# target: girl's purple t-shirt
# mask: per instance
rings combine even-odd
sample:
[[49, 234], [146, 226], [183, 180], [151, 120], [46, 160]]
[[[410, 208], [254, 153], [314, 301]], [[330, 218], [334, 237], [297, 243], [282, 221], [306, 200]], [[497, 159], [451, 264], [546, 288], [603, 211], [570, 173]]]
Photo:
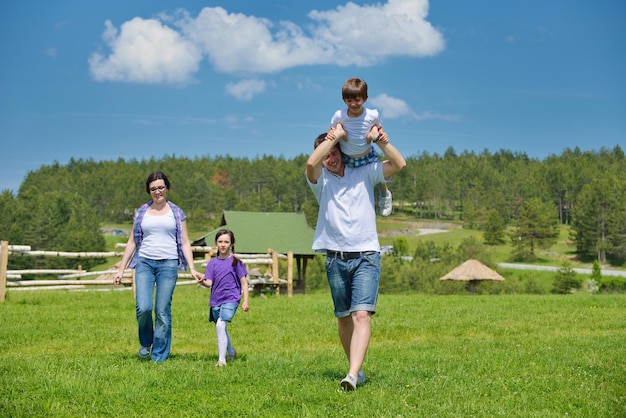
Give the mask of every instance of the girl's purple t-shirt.
[[242, 290], [240, 278], [247, 276], [247, 270], [240, 260], [233, 267], [232, 263], [234, 259], [230, 256], [224, 260], [217, 257], [210, 260], [206, 268], [204, 278], [212, 280], [212, 287], [209, 305], [212, 307], [219, 306], [225, 303], [240, 303]]

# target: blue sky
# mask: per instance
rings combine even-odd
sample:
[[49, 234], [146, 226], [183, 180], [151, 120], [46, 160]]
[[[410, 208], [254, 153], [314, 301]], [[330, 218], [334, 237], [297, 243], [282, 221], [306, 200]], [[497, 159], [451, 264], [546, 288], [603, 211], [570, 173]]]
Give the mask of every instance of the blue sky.
[[458, 153], [509, 150], [542, 159], [551, 154], [559, 154], [567, 147], [594, 150], [626, 145], [626, 3], [621, 0], [430, 0], [404, 0], [340, 2], [327, 0], [275, 1], [242, 0], [238, 1], [152, 0], [112, 1], [59, 0], [43, 2], [5, 1], [0, 4], [0, 189], [17, 191], [27, 172], [54, 162], [67, 163], [70, 158], [104, 160], [174, 156], [227, 155], [250, 158], [272, 155], [289, 158], [310, 152], [313, 139], [327, 128], [333, 112], [342, 107], [341, 84], [354, 75], [369, 83], [368, 106], [379, 109], [392, 142], [406, 157], [445, 152], [450, 146]]

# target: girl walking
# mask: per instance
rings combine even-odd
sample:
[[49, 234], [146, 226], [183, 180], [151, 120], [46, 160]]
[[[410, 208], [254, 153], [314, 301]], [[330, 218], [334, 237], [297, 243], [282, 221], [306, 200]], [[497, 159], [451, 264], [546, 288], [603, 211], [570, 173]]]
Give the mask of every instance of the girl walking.
[[235, 237], [231, 230], [220, 229], [215, 236], [215, 243], [218, 250], [217, 256], [210, 260], [206, 268], [205, 276], [196, 280], [205, 287], [211, 289], [209, 316], [209, 322], [215, 322], [218, 347], [218, 361], [215, 365], [219, 367], [226, 365], [226, 359], [232, 359], [236, 358], [236, 352], [232, 345], [231, 339], [228, 333], [227, 324], [232, 321], [243, 294], [242, 310], [248, 312], [248, 293], [247, 271], [241, 260], [234, 256]]

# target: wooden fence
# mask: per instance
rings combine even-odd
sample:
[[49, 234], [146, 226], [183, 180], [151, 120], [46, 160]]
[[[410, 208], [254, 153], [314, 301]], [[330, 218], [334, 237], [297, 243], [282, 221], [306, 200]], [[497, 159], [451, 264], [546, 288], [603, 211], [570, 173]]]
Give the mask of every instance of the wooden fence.
[[[79, 265], [77, 269], [46, 269], [8, 270], [8, 256], [35, 256], [77, 258], [97, 258], [122, 257], [124, 251], [104, 252], [71, 252], [49, 251], [32, 251], [30, 246], [20, 245], [11, 245], [6, 241], [0, 241], [0, 303], [6, 300], [6, 291], [52, 289], [84, 289], [90, 286], [105, 286], [110, 289], [114, 284], [113, 276], [118, 270], [94, 271], [84, 271]], [[293, 293], [293, 252], [289, 252], [285, 255], [269, 249], [266, 254], [237, 254], [249, 271], [248, 281], [250, 290], [259, 293], [268, 289], [273, 290], [279, 296], [281, 286], [286, 286], [289, 298]], [[215, 256], [215, 247], [194, 246], [191, 250], [195, 253], [204, 253], [205, 257], [201, 260], [194, 260], [194, 265], [199, 264], [205, 266], [210, 259]], [[135, 296], [134, 269], [126, 269], [121, 283], [126, 287], [131, 286]], [[179, 272], [177, 285], [197, 284], [190, 274]], [[287, 279], [279, 279], [279, 259], [287, 260]], [[22, 280], [22, 275], [57, 275], [52, 279]], [[258, 268], [250, 269], [251, 266], [265, 265], [268, 269], [262, 274]], [[117, 247], [124, 247], [126, 244], [117, 244]], [[90, 280], [84, 278], [96, 277]]]

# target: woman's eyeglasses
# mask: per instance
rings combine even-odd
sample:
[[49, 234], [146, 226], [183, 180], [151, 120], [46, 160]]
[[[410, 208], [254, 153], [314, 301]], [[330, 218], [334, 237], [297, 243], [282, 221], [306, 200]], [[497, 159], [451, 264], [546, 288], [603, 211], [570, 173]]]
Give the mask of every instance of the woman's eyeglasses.
[[151, 193], [153, 193], [157, 191], [162, 191], [166, 189], [166, 186], [159, 186], [157, 187], [153, 187], [149, 189]]

